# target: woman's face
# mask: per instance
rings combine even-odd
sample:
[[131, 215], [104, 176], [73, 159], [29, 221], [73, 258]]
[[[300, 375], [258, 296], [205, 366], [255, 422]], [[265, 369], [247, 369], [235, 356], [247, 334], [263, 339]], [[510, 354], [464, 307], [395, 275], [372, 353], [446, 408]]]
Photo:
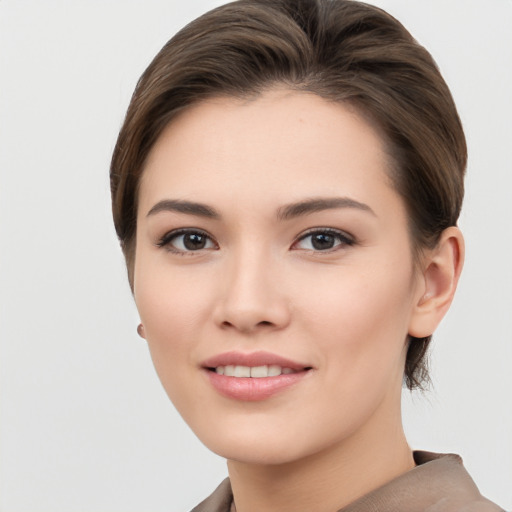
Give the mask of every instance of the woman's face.
[[135, 297], [155, 367], [167, 393], [187, 423], [208, 447], [226, 458], [259, 463], [286, 463], [378, 432], [386, 423], [399, 421], [399, 404], [408, 330], [423, 289], [413, 265], [405, 206], [388, 179], [389, 160], [380, 137], [368, 122], [343, 105], [330, 103], [312, 94], [273, 89], [250, 101], [227, 98], [213, 99], [186, 110], [168, 126], [150, 153], [140, 187], [134, 283]]

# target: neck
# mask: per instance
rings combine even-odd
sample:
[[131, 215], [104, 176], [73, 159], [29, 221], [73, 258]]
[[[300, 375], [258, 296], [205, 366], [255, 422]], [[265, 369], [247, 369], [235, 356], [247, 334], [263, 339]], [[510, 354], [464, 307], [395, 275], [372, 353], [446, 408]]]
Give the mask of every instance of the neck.
[[406, 472], [415, 466], [412, 453], [406, 441], [399, 412], [397, 421], [389, 421], [389, 417], [385, 418], [374, 418], [349, 438], [320, 452], [292, 462], [271, 465], [246, 463], [238, 461], [228, 461], [228, 468], [237, 512], [252, 512], [264, 510], [268, 512], [336, 512], [362, 496]]

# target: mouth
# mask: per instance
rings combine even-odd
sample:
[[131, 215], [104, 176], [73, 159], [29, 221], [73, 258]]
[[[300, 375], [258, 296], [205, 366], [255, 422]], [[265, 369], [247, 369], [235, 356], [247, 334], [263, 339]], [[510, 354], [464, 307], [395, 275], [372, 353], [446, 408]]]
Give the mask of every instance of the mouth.
[[244, 401], [259, 401], [267, 399], [276, 394], [284, 391], [300, 382], [312, 372], [313, 366], [296, 362], [268, 352], [258, 352], [250, 354], [246, 354], [235, 352], [231, 352], [218, 355], [204, 362], [202, 366], [213, 388], [222, 395], [232, 399]]
[[282, 367], [278, 365], [245, 366], [241, 365], [219, 365], [219, 366], [207, 368], [208, 370], [214, 372], [219, 375], [223, 375], [227, 377], [250, 378], [258, 378], [277, 377], [281, 375], [287, 375], [313, 369], [310, 367], [306, 367], [301, 370], [286, 367]]

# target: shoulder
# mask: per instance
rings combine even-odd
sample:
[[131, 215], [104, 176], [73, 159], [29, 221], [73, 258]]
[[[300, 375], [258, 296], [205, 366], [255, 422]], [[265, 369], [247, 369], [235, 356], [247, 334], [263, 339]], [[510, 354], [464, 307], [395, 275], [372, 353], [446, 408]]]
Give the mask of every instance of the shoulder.
[[463, 502], [459, 502], [449, 498], [441, 500], [425, 509], [425, 512], [505, 512], [501, 507], [481, 496], [476, 499], [463, 500]]
[[[414, 455], [417, 467], [379, 488], [362, 497], [338, 512], [505, 512], [504, 510], [481, 495], [476, 485], [464, 467], [460, 456], [453, 454], [438, 454], [429, 452], [417, 451]], [[233, 496], [229, 479], [227, 477], [209, 497], [194, 508], [191, 512], [230, 512]]]
[[416, 467], [404, 474], [359, 499], [338, 512], [504, 512], [502, 509], [481, 495], [476, 485], [464, 467], [460, 456], [453, 454], [440, 454], [416, 451], [414, 455]]
[[[459, 455], [451, 454], [440, 454], [419, 451], [414, 453], [415, 459], [418, 465], [416, 469], [425, 482], [436, 487], [431, 492], [433, 502], [426, 508], [424, 512], [504, 512], [502, 508], [482, 496], [476, 484], [464, 467], [462, 459]], [[423, 473], [418, 470], [422, 469]]]

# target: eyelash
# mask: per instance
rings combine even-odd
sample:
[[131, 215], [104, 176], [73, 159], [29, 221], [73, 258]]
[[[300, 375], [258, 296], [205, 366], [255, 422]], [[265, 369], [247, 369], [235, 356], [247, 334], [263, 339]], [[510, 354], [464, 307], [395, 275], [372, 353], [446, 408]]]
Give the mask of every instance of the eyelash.
[[[179, 237], [185, 235], [197, 235], [206, 239], [206, 243], [210, 243], [214, 245], [213, 249], [218, 249], [218, 245], [210, 235], [206, 232], [198, 229], [187, 228], [183, 228], [166, 233], [156, 244], [159, 248], [164, 248], [170, 252], [180, 255], [192, 255], [203, 250], [211, 250], [212, 247], [201, 248], [196, 250], [185, 250], [174, 247], [171, 242]], [[316, 235], [327, 235], [335, 238], [339, 243], [330, 248], [324, 249], [301, 249], [318, 253], [328, 253], [333, 252], [341, 248], [354, 245], [355, 241], [353, 237], [342, 231], [331, 228], [312, 228], [305, 233], [301, 234], [297, 240], [291, 246], [292, 249], [307, 238]]]
[[[172, 253], [185, 256], [186, 255], [193, 255], [194, 252], [198, 252], [205, 249], [191, 250], [185, 250], [177, 248], [172, 245], [173, 240], [174, 240], [181, 236], [186, 235], [197, 235], [203, 237], [205, 237], [207, 241], [214, 244], [217, 249], [218, 246], [210, 235], [204, 231], [198, 229], [186, 228], [176, 230], [172, 231], [165, 234], [156, 244], [158, 247], [163, 248]], [[206, 250], [212, 249], [207, 247]]]
[[335, 229], [331, 228], [312, 228], [305, 233], [300, 236], [296, 242], [291, 246], [293, 247], [309, 237], [316, 235], [326, 235], [334, 237], [339, 243], [334, 246], [334, 247], [322, 250], [306, 249], [317, 253], [328, 253], [333, 252], [341, 248], [349, 246], [353, 246], [355, 242], [354, 238], [350, 235], [340, 230]]

